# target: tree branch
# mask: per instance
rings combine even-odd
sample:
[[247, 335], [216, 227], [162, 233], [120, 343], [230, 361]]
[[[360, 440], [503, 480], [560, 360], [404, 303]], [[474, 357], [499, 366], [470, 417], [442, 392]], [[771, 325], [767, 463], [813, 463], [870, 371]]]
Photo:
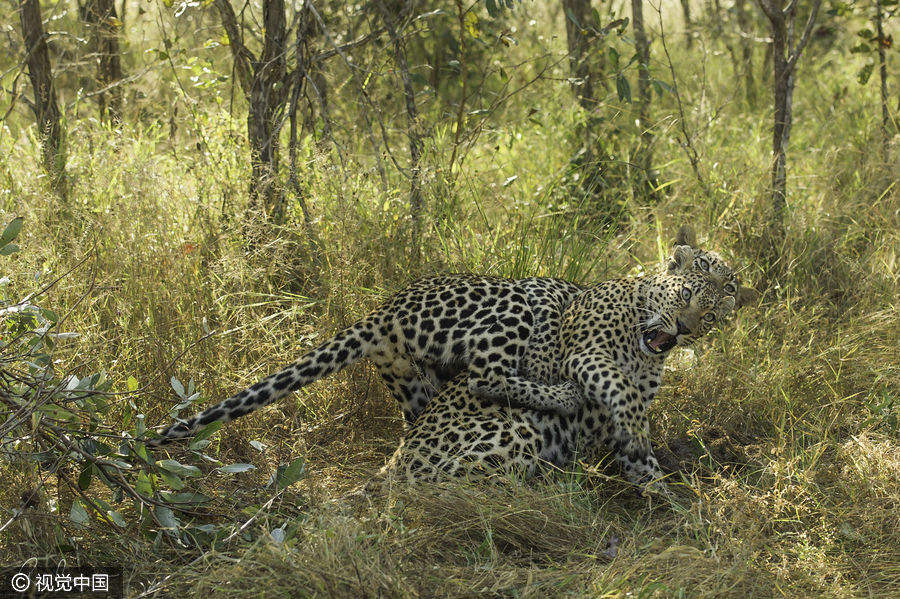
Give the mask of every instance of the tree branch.
[[821, 0], [814, 0], [812, 11], [807, 21], [804, 32], [800, 40], [787, 63], [786, 75], [789, 75], [793, 70], [803, 50], [809, 41], [821, 2]]
[[774, 0], [758, 0], [759, 5], [769, 20], [773, 22], [778, 18], [778, 14], [781, 10], [775, 5]]
[[215, 5], [219, 12], [223, 26], [229, 39], [229, 44], [238, 77], [239, 83], [246, 97], [249, 98], [253, 79], [253, 73], [252, 66], [257, 60], [253, 54], [243, 43], [239, 25], [238, 25], [235, 13], [228, 0], [214, 0]]
[[784, 8], [782, 12], [785, 17], [789, 17], [796, 8], [799, 3], [799, 0], [791, 0], [790, 4], [785, 8]]

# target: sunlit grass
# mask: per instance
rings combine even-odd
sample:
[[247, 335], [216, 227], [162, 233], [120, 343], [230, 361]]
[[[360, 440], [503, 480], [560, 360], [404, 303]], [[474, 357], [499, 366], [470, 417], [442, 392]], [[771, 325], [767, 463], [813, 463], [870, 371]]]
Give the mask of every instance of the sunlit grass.
[[[339, 499], [373, 475], [395, 447], [401, 428], [395, 407], [371, 366], [357, 366], [222, 430], [207, 452], [224, 463], [253, 462], [256, 471], [227, 476], [208, 470], [195, 486], [213, 499], [201, 523], [232, 533], [231, 524], [257, 519], [215, 552], [208, 538], [189, 544], [153, 544], [134, 525], [118, 536], [99, 525], [76, 531], [67, 517], [73, 498], [66, 485], [47, 485], [43, 505], [2, 532], [1, 562], [11, 564], [39, 554], [118, 563], [128, 570], [134, 595], [142, 583], [159, 584], [160, 596], [438, 596], [458, 594], [530, 597], [893, 597], [900, 583], [900, 447], [900, 362], [897, 357], [900, 224], [895, 165], [883, 163], [872, 89], [859, 88], [839, 46], [810, 46], [800, 72], [788, 167], [790, 191], [784, 278], [765, 289], [760, 306], [744, 308], [694, 352], [681, 354], [652, 413], [653, 437], [676, 491], [674, 502], [642, 499], [611, 470], [588, 463], [537, 484], [402, 489], [367, 503]], [[681, 147], [672, 94], [657, 99], [656, 147], [665, 193], [656, 202], [634, 197], [624, 182], [615, 218], [575, 181], [576, 128], [586, 119], [565, 81], [544, 80], [503, 111], [471, 152], [454, 185], [436, 157], [424, 169], [426, 215], [421, 247], [411, 247], [405, 178], [393, 175], [385, 191], [360, 136], [349, 150], [346, 170], [320, 148], [304, 147], [304, 193], [313, 212], [315, 243], [299, 217], [276, 229], [245, 208], [249, 167], [238, 119], [200, 111], [204, 151], [191, 152], [161, 124], [111, 131], [87, 119], [70, 122], [73, 219], [67, 220], [36, 169], [38, 152], [26, 138], [0, 137], [3, 220], [26, 216], [20, 251], [4, 263], [20, 297], [85, 261], [51, 290], [48, 300], [77, 338], [60, 343], [57, 368], [79, 372], [104, 370], [118, 392], [113, 417], [122, 417], [130, 403], [154, 425], [165, 423], [177, 400], [169, 379], [194, 380], [205, 405], [220, 400], [272, 371], [360, 317], [416, 276], [432, 272], [465, 271], [510, 276], [559, 276], [586, 283], [654, 268], [681, 223], [694, 223], [704, 246], [723, 252], [750, 285], [764, 278], [771, 128], [764, 86], [754, 109], [735, 91], [728, 53], [706, 53], [706, 80], [695, 69], [677, 68], [704, 183], [697, 181]], [[15, 464], [0, 474], [5, 523], [23, 492], [47, 473]], [[306, 456], [310, 476], [280, 495], [264, 488], [278, 464]], [[445, 156], [453, 138], [438, 127], [429, 140], [431, 157]], [[676, 67], [698, 59], [671, 41]], [[128, 377], [135, 377], [143, 392], [126, 396]], [[633, 107], [626, 107], [611, 123], [627, 120]]]

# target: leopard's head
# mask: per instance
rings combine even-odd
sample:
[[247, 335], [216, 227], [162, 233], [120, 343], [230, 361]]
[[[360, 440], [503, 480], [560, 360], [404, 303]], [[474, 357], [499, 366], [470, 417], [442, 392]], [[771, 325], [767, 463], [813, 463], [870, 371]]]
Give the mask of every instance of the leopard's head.
[[646, 314], [641, 323], [641, 351], [650, 356], [665, 356], [676, 346], [686, 347], [693, 344], [708, 333], [735, 308], [737, 299], [732, 295], [726, 294], [720, 279], [715, 275], [691, 267], [694, 261], [693, 253], [689, 249], [676, 252], [676, 266], [685, 271], [681, 274], [660, 274], [648, 280]]
[[[682, 275], [692, 271], [708, 274], [720, 283], [724, 295], [735, 298], [735, 308], [756, 303], [760, 293], [753, 289], [742, 285], [738, 276], [722, 257], [716, 252], [702, 249], [698, 247], [695, 230], [689, 225], [683, 225], [677, 233], [673, 253], [668, 262], [666, 274], [675, 275]], [[692, 259], [685, 261], [685, 255], [688, 249], [691, 253]]]

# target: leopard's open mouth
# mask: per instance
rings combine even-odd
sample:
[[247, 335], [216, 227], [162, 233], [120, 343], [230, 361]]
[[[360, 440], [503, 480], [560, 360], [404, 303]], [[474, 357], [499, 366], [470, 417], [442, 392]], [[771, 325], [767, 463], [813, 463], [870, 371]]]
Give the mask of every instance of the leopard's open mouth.
[[643, 341], [645, 345], [652, 352], [658, 354], [664, 353], [673, 348], [677, 343], [676, 337], [660, 329], [647, 331], [643, 335]]

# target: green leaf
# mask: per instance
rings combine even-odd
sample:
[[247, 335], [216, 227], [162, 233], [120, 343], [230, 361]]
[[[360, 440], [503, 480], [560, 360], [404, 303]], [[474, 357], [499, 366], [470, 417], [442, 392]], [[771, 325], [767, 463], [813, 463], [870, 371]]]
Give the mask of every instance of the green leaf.
[[833, 4], [833, 8], [827, 11], [827, 14], [831, 16], [844, 16], [853, 12], [855, 8], [853, 4], [844, 2], [837, 2]]
[[868, 53], [872, 51], [871, 47], [863, 42], [855, 46], [850, 48], [850, 53], [854, 54], [863, 53]]
[[123, 528], [127, 526], [127, 524], [123, 517], [114, 510], [107, 511], [107, 516], [118, 526]]
[[495, 18], [499, 15], [499, 11], [495, 0], [485, 0], [485, 5], [487, 9], [488, 13], [491, 18]]
[[23, 226], [24, 217], [17, 217], [10, 222], [0, 237], [0, 247], [7, 245], [17, 237]]
[[174, 490], [179, 491], [185, 487], [184, 482], [176, 475], [171, 473], [164, 470], [160, 470], [160, 476], [166, 484]]
[[190, 449], [200, 449], [209, 443], [205, 443], [207, 439], [223, 427], [223, 421], [214, 421], [200, 430], [194, 437], [190, 445]]
[[509, 79], [508, 75], [502, 67], [500, 69], [500, 76], [503, 83], [508, 83]]
[[148, 497], [152, 496], [153, 489], [149, 475], [142, 469], [138, 474], [137, 480], [135, 486], [137, 493], [143, 496]]
[[594, 25], [597, 30], [602, 30], [600, 15], [599, 11], [595, 8], [592, 8], [592, 18]]
[[286, 488], [303, 478], [305, 471], [305, 459], [301, 457], [293, 462], [283, 470], [278, 478], [277, 485], [278, 491]]
[[868, 28], [857, 31], [856, 35], [867, 40], [873, 41], [875, 37], [874, 32]]
[[162, 492], [160, 495], [162, 499], [170, 503], [183, 504], [201, 504], [210, 501], [210, 497], [202, 494], [193, 492], [177, 493], [177, 494]]
[[6, 245], [0, 249], [0, 256], [6, 256], [16, 252], [21, 248], [16, 244], [11, 243]]
[[127, 387], [129, 392], [133, 392], [139, 388], [139, 384], [137, 380], [134, 376], [129, 376], [127, 380]]
[[567, 7], [566, 6], [565, 11], [569, 19], [580, 29], [582, 28], [580, 24], [574, 14], [571, 8]]
[[623, 74], [619, 74], [616, 80], [616, 84], [618, 99], [627, 103], [632, 103], [632, 98], [630, 85], [627, 79]]
[[410, 73], [410, 77], [411, 81], [420, 85], [427, 87], [431, 87], [431, 83], [426, 77], [421, 74], [417, 73]]
[[866, 85], [872, 73], [874, 64], [867, 64], [858, 72], [857, 77], [858, 81], [860, 85]]
[[87, 490], [89, 487], [92, 479], [93, 469], [93, 464], [88, 464], [82, 471], [78, 479], [78, 485], [81, 490]]
[[199, 468], [189, 465], [183, 465], [176, 461], [171, 459], [163, 460], [157, 463], [159, 467], [170, 473], [184, 475], [190, 477], [197, 477], [202, 474]]
[[156, 505], [154, 508], [154, 514], [161, 527], [172, 532], [177, 532], [180, 524], [179, 520], [175, 517], [174, 512], [170, 509], [164, 506]]
[[90, 522], [90, 518], [80, 498], [75, 498], [72, 505], [69, 516], [72, 521], [79, 525], [85, 525]]
[[652, 82], [654, 89], [659, 97], [663, 96], [664, 92], [675, 92], [674, 88], [665, 82], [661, 80], [654, 79]]
[[641, 57], [640, 52], [635, 52], [635, 53], [631, 58], [627, 64], [620, 70], [624, 70], [623, 71], [627, 69], [633, 64]]
[[170, 380], [171, 385], [174, 390], [178, 396], [182, 398], [186, 398], [185, 390], [183, 385], [177, 378], [173, 376]]
[[620, 55], [618, 51], [615, 48], [611, 47], [609, 49], [609, 55], [612, 62], [614, 70], [618, 70], [619, 61]]
[[225, 473], [239, 473], [248, 471], [256, 469], [256, 465], [245, 463], [235, 463], [222, 467], [216, 469], [219, 471]]
[[473, 38], [477, 40], [480, 36], [480, 31], [478, 28], [479, 18], [477, 14], [473, 12], [467, 12], [464, 18], [464, 23], [465, 27], [468, 32]]

